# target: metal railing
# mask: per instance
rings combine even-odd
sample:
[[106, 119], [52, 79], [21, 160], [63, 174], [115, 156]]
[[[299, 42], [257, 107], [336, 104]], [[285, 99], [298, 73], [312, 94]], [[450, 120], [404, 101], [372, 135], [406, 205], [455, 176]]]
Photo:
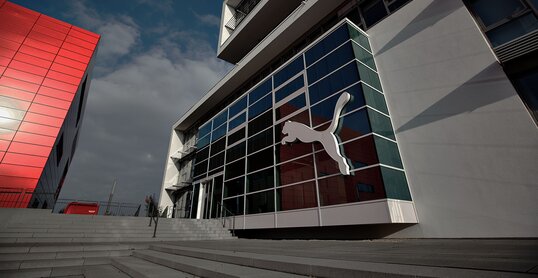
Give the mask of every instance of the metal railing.
[[[235, 214], [225, 207], [222, 203], [218, 202], [217, 201], [217, 205], [220, 206], [221, 210], [220, 218], [222, 222], [223, 227], [226, 227], [226, 219], [231, 216], [232, 218], [232, 225], [230, 229], [233, 237], [234, 235], [235, 237]], [[227, 214], [231, 214], [228, 217], [227, 215]]]
[[255, 7], [261, 0], [244, 0], [239, 3], [235, 9], [234, 15], [228, 21], [225, 25], [227, 27], [232, 30], [235, 30], [237, 27], [243, 20]]

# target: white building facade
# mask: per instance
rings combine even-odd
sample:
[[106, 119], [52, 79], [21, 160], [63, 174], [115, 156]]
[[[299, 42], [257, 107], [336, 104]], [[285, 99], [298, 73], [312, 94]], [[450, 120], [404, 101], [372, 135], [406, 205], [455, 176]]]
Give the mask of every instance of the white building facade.
[[[172, 217], [207, 218], [234, 215], [234, 228], [247, 234], [268, 236], [302, 234], [306, 237], [402, 237], [420, 238], [505, 237], [538, 237], [538, 131], [537, 127], [538, 87], [538, 37], [537, 2], [532, 0], [503, 1], [469, 0], [374, 0], [370, 1], [340, 0], [329, 1], [225, 0], [223, 6], [218, 56], [237, 65], [173, 126], [159, 204]], [[333, 132], [328, 132], [332, 123], [337, 123]], [[341, 102], [343, 96], [350, 96], [349, 101]]]

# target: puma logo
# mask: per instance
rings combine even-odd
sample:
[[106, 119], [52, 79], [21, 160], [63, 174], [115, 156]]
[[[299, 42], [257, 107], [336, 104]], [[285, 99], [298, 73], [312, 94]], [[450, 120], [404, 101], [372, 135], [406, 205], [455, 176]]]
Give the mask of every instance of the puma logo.
[[338, 163], [340, 172], [344, 175], [350, 175], [350, 167], [341, 152], [338, 144], [338, 140], [334, 133], [338, 127], [340, 115], [344, 107], [349, 101], [351, 97], [349, 93], [345, 92], [340, 95], [337, 101], [334, 112], [332, 122], [328, 128], [322, 131], [316, 131], [304, 124], [290, 121], [286, 121], [281, 132], [286, 135], [281, 142], [284, 146], [287, 143], [292, 143], [298, 140], [304, 143], [320, 142], [329, 156]]

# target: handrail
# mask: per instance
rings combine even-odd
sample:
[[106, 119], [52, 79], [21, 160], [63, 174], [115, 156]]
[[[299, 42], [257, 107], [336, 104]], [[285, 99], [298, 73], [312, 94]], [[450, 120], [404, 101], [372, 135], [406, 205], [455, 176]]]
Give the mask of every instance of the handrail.
[[148, 226], [151, 227], [153, 221], [155, 223], [154, 227], [153, 238], [157, 237], [156, 236], [156, 232], [158, 224], [159, 216], [158, 208], [157, 207], [154, 203], [150, 203], [148, 212], [149, 212], [150, 221]]
[[225, 214], [223, 217], [223, 213], [224, 211], [228, 213], [232, 216], [232, 229], [231, 227], [232, 236], [235, 236], [235, 217], [236, 215], [231, 211], [225, 207], [222, 203], [218, 202], [217, 201], [217, 205], [221, 207], [221, 212], [220, 217], [224, 228], [226, 226], [225, 223], [226, 223]]

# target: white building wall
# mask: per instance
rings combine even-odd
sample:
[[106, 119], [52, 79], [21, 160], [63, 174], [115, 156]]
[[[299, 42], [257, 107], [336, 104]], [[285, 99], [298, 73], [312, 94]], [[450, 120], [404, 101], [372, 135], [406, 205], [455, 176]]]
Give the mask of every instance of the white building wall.
[[170, 212], [173, 205], [172, 201], [165, 189], [174, 185], [178, 181], [179, 171], [171, 158], [173, 154], [177, 153], [178, 150], [182, 150], [184, 145], [183, 142], [184, 137], [183, 134], [173, 129], [171, 135], [169, 147], [168, 152], [166, 157], [165, 168], [163, 178], [163, 182], [160, 193], [159, 202], [159, 207], [163, 209], [168, 206], [170, 207], [169, 210]]
[[369, 35], [396, 134], [397, 139], [419, 220], [419, 224], [391, 235], [395, 237], [538, 237], [538, 130], [526, 109], [461, 0], [415, 0], [367, 31]]

